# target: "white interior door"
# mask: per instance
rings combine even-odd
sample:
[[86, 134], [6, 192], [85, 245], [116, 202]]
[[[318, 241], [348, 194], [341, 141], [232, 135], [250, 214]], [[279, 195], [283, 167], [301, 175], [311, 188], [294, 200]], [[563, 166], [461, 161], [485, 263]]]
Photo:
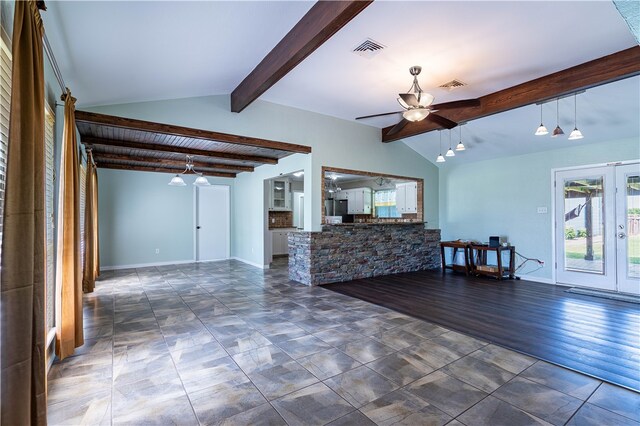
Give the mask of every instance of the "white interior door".
[[640, 294], [640, 165], [635, 163], [630, 165], [616, 166], [616, 227], [615, 232], [617, 251], [618, 288], [620, 292]]
[[221, 185], [213, 185], [209, 186], [196, 188], [196, 261], [205, 261], [225, 259], [229, 258], [230, 253], [230, 204], [229, 187]]
[[614, 169], [610, 166], [585, 169], [557, 172], [555, 182], [556, 190], [556, 278], [558, 283], [616, 291], [615, 216], [615, 184]]

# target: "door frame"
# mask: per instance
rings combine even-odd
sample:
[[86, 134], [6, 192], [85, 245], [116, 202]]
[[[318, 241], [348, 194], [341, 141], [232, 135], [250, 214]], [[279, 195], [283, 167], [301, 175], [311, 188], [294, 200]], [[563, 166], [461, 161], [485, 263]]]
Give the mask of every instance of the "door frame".
[[211, 184], [211, 186], [225, 187], [227, 194], [229, 213], [227, 217], [226, 248], [226, 259], [204, 260], [198, 259], [198, 232], [197, 228], [198, 224], [198, 217], [199, 187], [194, 185], [193, 190], [193, 255], [194, 263], [224, 260], [230, 259], [231, 231], [231, 186], [227, 184]]
[[552, 168], [550, 172], [551, 216], [551, 225], [550, 229], [551, 235], [551, 261], [553, 262], [551, 282], [553, 285], [567, 286], [557, 282], [557, 268], [555, 264], [557, 260], [556, 239], [556, 182], [555, 178], [556, 172], [586, 169], [590, 168], [612, 166], [628, 165], [640, 163], [640, 159], [636, 159], [630, 160], [615, 161], [603, 163], [597, 163], [591, 164]]

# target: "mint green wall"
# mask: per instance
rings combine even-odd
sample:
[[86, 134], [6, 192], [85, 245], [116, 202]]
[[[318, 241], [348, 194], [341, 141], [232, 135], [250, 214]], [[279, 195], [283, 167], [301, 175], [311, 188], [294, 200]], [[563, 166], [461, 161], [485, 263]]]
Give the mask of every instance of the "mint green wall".
[[[424, 204], [425, 218], [431, 227], [438, 227], [438, 168], [402, 143], [381, 144], [379, 129], [353, 122], [257, 100], [240, 114], [230, 113], [229, 96], [210, 96], [203, 97], [86, 108], [80, 108], [101, 113], [276, 140], [311, 146], [313, 151], [310, 155], [297, 154], [282, 160], [276, 165], [259, 166], [253, 173], [240, 173], [235, 181], [231, 215], [235, 220], [232, 226], [232, 256], [260, 265], [264, 265], [264, 180], [278, 175], [303, 169], [305, 174], [305, 203], [305, 224], [308, 230], [321, 230], [321, 166], [329, 166], [423, 178], [425, 182], [425, 199]], [[101, 188], [109, 184], [101, 182]]]
[[[172, 174], [102, 169], [98, 168], [99, 192], [100, 267], [106, 268], [169, 262], [192, 261], [194, 257], [194, 190], [192, 184], [185, 187], [173, 187], [167, 186]], [[224, 184], [233, 186], [233, 181], [229, 179], [208, 179], [213, 184]], [[155, 255], [155, 249], [159, 249], [160, 253]]]
[[[440, 215], [443, 240], [468, 239], [487, 241], [490, 235], [507, 236], [518, 252], [528, 257], [539, 258], [545, 262], [545, 267], [530, 276], [545, 281], [552, 279], [552, 226], [553, 220], [552, 201], [553, 195], [551, 187], [552, 169], [637, 159], [640, 159], [640, 143], [638, 138], [588, 145], [577, 143], [574, 148], [549, 151], [442, 168], [440, 172]], [[548, 214], [537, 214], [537, 207], [547, 207]]]

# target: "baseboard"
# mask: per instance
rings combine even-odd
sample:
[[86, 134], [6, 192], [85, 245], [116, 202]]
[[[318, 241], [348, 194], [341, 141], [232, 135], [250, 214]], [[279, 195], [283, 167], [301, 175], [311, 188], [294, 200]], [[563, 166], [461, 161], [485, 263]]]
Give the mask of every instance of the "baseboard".
[[236, 260], [247, 264], [261, 269], [269, 269], [269, 265], [264, 265], [253, 262], [239, 257], [231, 257], [230, 259]]
[[157, 262], [151, 263], [133, 264], [127, 265], [105, 266], [101, 266], [101, 270], [105, 271], [112, 270], [129, 269], [149, 267], [160, 266], [173, 265], [182, 264], [195, 263], [195, 260], [183, 260], [179, 261], [175, 261]]
[[556, 284], [552, 279], [548, 278], [539, 277], [524, 275], [517, 275], [521, 280], [535, 282], [547, 284]]

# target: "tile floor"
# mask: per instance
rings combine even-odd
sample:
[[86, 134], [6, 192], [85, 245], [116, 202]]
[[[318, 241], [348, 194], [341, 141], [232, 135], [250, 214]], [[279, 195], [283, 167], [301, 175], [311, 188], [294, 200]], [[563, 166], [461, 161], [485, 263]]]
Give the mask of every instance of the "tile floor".
[[49, 375], [49, 425], [78, 424], [355, 425], [565, 425], [639, 425], [640, 395], [402, 314], [320, 288], [310, 288], [288, 281], [286, 266], [265, 271], [234, 261], [105, 272], [94, 293], [85, 296], [85, 344], [75, 355], [53, 366]]

